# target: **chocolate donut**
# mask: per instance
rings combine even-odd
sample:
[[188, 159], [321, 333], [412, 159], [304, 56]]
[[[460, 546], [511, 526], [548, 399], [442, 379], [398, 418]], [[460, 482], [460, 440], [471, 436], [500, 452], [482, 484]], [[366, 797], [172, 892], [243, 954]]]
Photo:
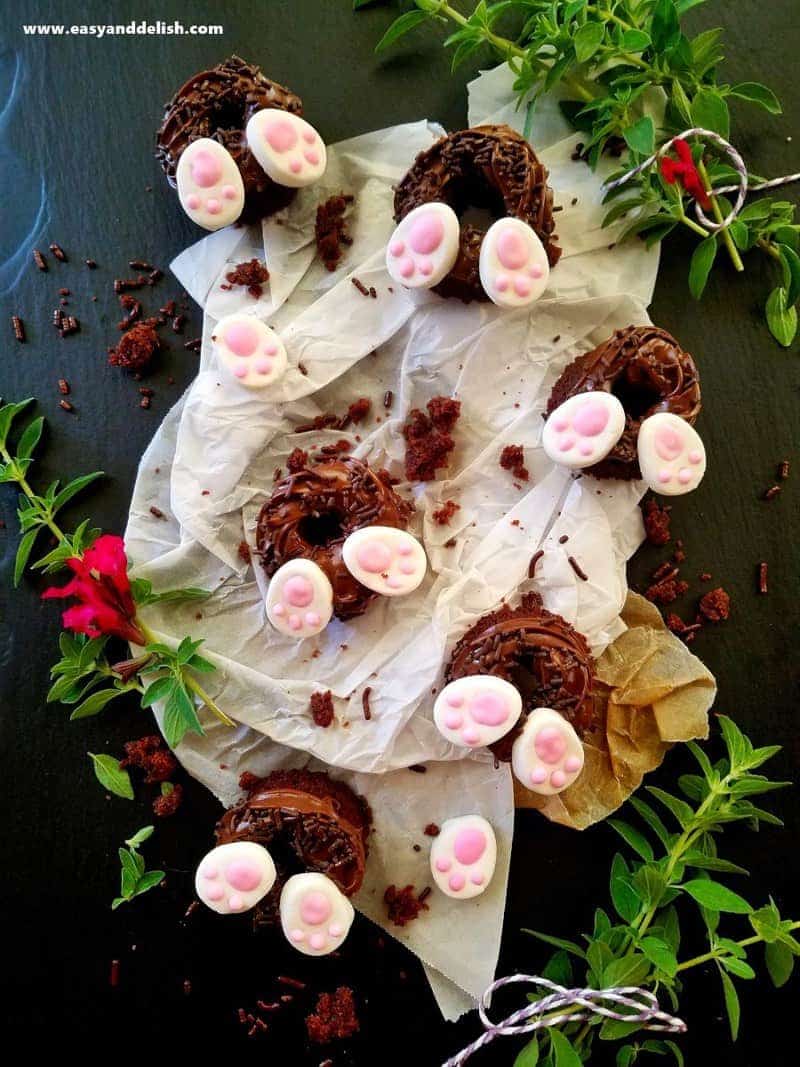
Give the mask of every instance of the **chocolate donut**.
[[255, 221], [286, 206], [294, 197], [296, 190], [277, 185], [268, 177], [248, 148], [245, 132], [247, 122], [255, 112], [265, 108], [274, 108], [302, 115], [302, 100], [289, 89], [266, 78], [258, 67], [233, 56], [215, 67], [195, 74], [177, 92], [165, 108], [164, 118], [157, 134], [156, 155], [171, 185], [176, 188], [176, 168], [181, 153], [193, 141], [206, 137], [216, 140], [230, 152], [241, 174], [245, 189], [245, 205], [240, 221]]
[[553, 386], [547, 408], [548, 415], [571, 396], [590, 391], [603, 390], [616, 396], [625, 408], [626, 424], [621, 438], [605, 459], [584, 470], [598, 478], [636, 479], [641, 477], [637, 454], [637, 439], [642, 420], [658, 412], [671, 412], [693, 425], [701, 409], [701, 394], [697, 368], [693, 358], [668, 332], [653, 326], [631, 326], [616, 331], [609, 339], [568, 365]]
[[594, 678], [594, 661], [585, 638], [560, 616], [544, 609], [541, 597], [535, 593], [527, 593], [516, 609], [504, 604], [499, 610], [482, 617], [463, 635], [454, 648], [445, 673], [447, 683], [466, 676], [484, 674], [500, 677], [514, 685], [520, 692], [523, 703], [523, 713], [515, 728], [490, 747], [499, 760], [510, 761], [513, 742], [521, 730], [528, 713], [538, 707], [550, 708], [564, 716], [581, 736], [593, 726], [594, 708], [592, 693]]
[[362, 884], [368, 850], [367, 838], [371, 828], [371, 813], [367, 802], [344, 783], [332, 780], [326, 773], [301, 770], [275, 771], [264, 779], [245, 772], [241, 777], [240, 786], [247, 794], [243, 800], [225, 812], [216, 825], [215, 836], [218, 845], [236, 841], [253, 841], [268, 848], [276, 865], [278, 877], [271, 891], [257, 906], [255, 918], [256, 925], [277, 922], [280, 893], [287, 878], [296, 873], [311, 871], [327, 874], [347, 897], [354, 895]]
[[[461, 217], [469, 207], [487, 210], [496, 218], [513, 216], [531, 226], [543, 243], [551, 267], [556, 264], [561, 254], [554, 231], [553, 192], [547, 185], [548, 171], [540, 162], [529, 142], [507, 125], [484, 125], [447, 135], [419, 155], [396, 189], [394, 203], [395, 221], [399, 223], [411, 210], [423, 204], [435, 201], [446, 203]], [[469, 221], [461, 221], [459, 256], [450, 273], [433, 289], [444, 297], [455, 296], [465, 301], [489, 299], [480, 282], [479, 271], [480, 249], [486, 230]]]
[[290, 560], [300, 558], [312, 560], [324, 571], [333, 587], [333, 613], [342, 620], [362, 615], [369, 604], [378, 594], [368, 589], [352, 576], [343, 562], [342, 546], [348, 535], [366, 526], [378, 525], [405, 529], [411, 508], [392, 488], [385, 471], [376, 472], [354, 457], [344, 457], [307, 467], [289, 475], [274, 487], [271, 497], [262, 507], [258, 517], [256, 541], [267, 575], [272, 576], [279, 567]]

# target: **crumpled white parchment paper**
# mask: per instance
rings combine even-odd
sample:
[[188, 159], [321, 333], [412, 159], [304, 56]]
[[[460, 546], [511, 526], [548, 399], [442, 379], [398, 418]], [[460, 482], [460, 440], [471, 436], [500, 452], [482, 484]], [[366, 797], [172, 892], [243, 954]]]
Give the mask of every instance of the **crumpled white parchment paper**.
[[[601, 175], [570, 159], [577, 138], [549, 104], [534, 121], [533, 143], [552, 174], [563, 254], [542, 300], [529, 311], [512, 312], [407, 292], [392, 283], [382, 262], [392, 224], [392, 189], [413, 160], [442, 131], [424, 121], [367, 134], [330, 147], [324, 184], [302, 192], [288, 210], [255, 230], [229, 228], [200, 240], [172, 263], [175, 276], [206, 310], [198, 377], [161, 425], [140, 465], [125, 541], [138, 573], [162, 588], [193, 585], [215, 590], [196, 620], [197, 605], [153, 605], [146, 620], [164, 641], [204, 637], [204, 653], [220, 667], [208, 690], [240, 727], [232, 731], [205, 715], [206, 737], [188, 736], [176, 753], [188, 770], [227, 805], [237, 799], [239, 772], [266, 773], [277, 766], [327, 766], [369, 799], [376, 821], [366, 879], [354, 904], [421, 957], [444, 1015], [452, 1019], [470, 1007], [493, 977], [499, 948], [513, 826], [513, 797], [509, 768], [495, 769], [487, 753], [467, 753], [446, 743], [432, 724], [432, 695], [453, 642], [481, 615], [530, 588], [586, 635], [598, 655], [624, 628], [618, 616], [626, 595], [625, 564], [642, 539], [639, 484], [600, 482], [553, 467], [540, 447], [541, 415], [552, 383], [566, 364], [623, 325], [644, 322], [657, 271], [657, 253], [636, 245], [613, 249], [615, 229], [601, 229]], [[437, 482], [397, 487], [417, 504], [411, 531], [425, 541], [430, 573], [415, 595], [374, 603], [360, 619], [333, 623], [318, 638], [297, 642], [272, 631], [263, 614], [264, 574], [237, 554], [243, 538], [252, 543], [255, 517], [291, 449], [349, 437], [355, 455], [402, 477], [405, 415], [435, 395], [456, 395], [463, 404], [450, 465]], [[423, 827], [469, 811], [490, 820], [498, 836], [498, 871], [485, 895], [457, 904], [434, 892], [429, 911], [404, 929], [388, 926], [382, 896], [387, 884], [429, 883]], [[256, 314], [280, 330], [291, 368], [267, 397], [220, 376], [209, 338], [219, 317], [241, 309]], [[313, 228], [317, 203], [340, 191], [356, 194], [349, 225], [354, 241], [337, 271], [329, 274], [314, 257]], [[504, 121], [521, 129], [522, 113], [514, 110], [508, 69], [499, 67], [470, 84], [469, 122]], [[232, 265], [254, 256], [265, 259], [272, 275], [261, 300], [219, 286]], [[321, 412], [342, 412], [355, 397], [370, 396], [373, 411], [351, 431], [292, 432]], [[337, 720], [328, 730], [315, 727], [307, 711], [312, 691], [332, 690]], [[497, 464], [505, 444], [523, 444], [531, 480], [519, 484]], [[431, 512], [450, 498], [460, 506], [448, 527], [435, 524]], [[352, 274], [377, 290], [377, 299], [365, 298], [350, 281]], [[534, 583], [526, 578], [531, 555], [543, 548]], [[580, 582], [566, 559], [574, 555], [590, 578]], [[362, 692], [369, 685], [372, 720], [363, 719]], [[390, 412], [381, 406], [386, 389], [395, 393]], [[152, 504], [164, 511], [167, 521], [153, 519]], [[424, 776], [405, 768], [425, 763]]]

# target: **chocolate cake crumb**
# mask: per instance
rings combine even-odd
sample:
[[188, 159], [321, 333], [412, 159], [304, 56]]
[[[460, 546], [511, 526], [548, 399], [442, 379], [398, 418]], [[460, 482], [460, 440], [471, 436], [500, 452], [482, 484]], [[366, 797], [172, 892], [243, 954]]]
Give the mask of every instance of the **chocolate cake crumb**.
[[12, 315], [11, 319], [12, 323], [13, 332], [16, 340], [21, 343], [25, 343], [26, 337], [23, 320], [17, 315]]
[[646, 536], [650, 543], [659, 546], [667, 544], [671, 540], [670, 521], [670, 508], [666, 506], [661, 506], [654, 498], [650, 497], [645, 502], [642, 509]]
[[790, 462], [788, 458], [781, 461], [778, 467], [777, 476], [780, 480], [785, 480], [789, 477], [790, 469]]
[[61, 394], [65, 396], [69, 395], [71, 391], [70, 385], [66, 379], [60, 378], [58, 381], [58, 389]]
[[699, 576], [699, 580], [703, 582], [707, 582], [712, 580], [712, 575], [708, 572], [702, 572]]
[[395, 885], [389, 885], [385, 891], [384, 896], [384, 901], [387, 907], [388, 918], [396, 926], [403, 927], [418, 917], [423, 910], [429, 910], [426, 900], [430, 893], [430, 888], [425, 889], [417, 896], [414, 885], [408, 885], [399, 890]]
[[432, 516], [433, 520], [440, 526], [449, 525], [450, 520], [458, 509], [460, 511], [460, 505], [456, 504], [453, 500], [446, 500], [441, 507], [433, 511]]
[[343, 246], [352, 245], [344, 216], [347, 208], [355, 198], [348, 194], [333, 195], [324, 203], [317, 207], [315, 226], [315, 240], [318, 252], [327, 270], [334, 272], [343, 256]]
[[447, 397], [434, 397], [427, 404], [428, 415], [418, 409], [412, 410], [402, 431], [406, 442], [405, 471], [408, 479], [414, 481], [428, 481], [433, 479], [437, 470], [448, 465], [450, 454], [456, 445], [451, 433], [460, 415], [461, 402]]
[[118, 323], [118, 329], [124, 331], [131, 327], [136, 319], [140, 318], [142, 311], [142, 304], [134, 297], [129, 294], [123, 294], [119, 299], [121, 306], [127, 313], [124, 319]]
[[544, 550], [539, 549], [531, 558], [528, 569], [528, 578], [533, 579], [535, 575], [535, 571], [538, 563], [544, 556]]
[[64, 251], [57, 243], [54, 242], [49, 245], [50, 250], [56, 259], [62, 262], [67, 262], [67, 257]]
[[256, 257], [248, 261], [236, 265], [233, 270], [226, 273], [226, 280], [230, 286], [241, 286], [246, 287], [248, 294], [258, 300], [263, 294], [263, 285], [269, 278], [269, 272], [264, 264], [260, 262]]
[[760, 595], [766, 595], [768, 592], [768, 563], [763, 561], [758, 564], [758, 591]]
[[523, 446], [510, 444], [504, 447], [500, 455], [499, 465], [503, 469], [512, 472], [513, 476], [521, 481], [529, 481], [529, 472], [524, 465], [524, 451]]
[[647, 599], [656, 604], [666, 605], [673, 602], [688, 591], [689, 585], [678, 577], [678, 567], [671, 567], [666, 574], [648, 588], [644, 594]]
[[424, 831], [425, 836], [434, 837], [438, 836], [440, 832], [440, 827], [434, 823], [430, 823], [425, 826]]
[[360, 279], [355, 276], [351, 276], [351, 282], [353, 285], [363, 296], [368, 297], [370, 296], [370, 291], [363, 283]]
[[371, 408], [371, 402], [369, 398], [361, 397], [349, 405], [347, 413], [339, 421], [338, 429], [345, 429], [352, 423], [358, 424], [364, 420], [368, 414]]
[[360, 1026], [356, 1011], [352, 988], [341, 986], [332, 993], [320, 993], [314, 1012], [306, 1017], [305, 1021], [308, 1036], [311, 1041], [318, 1044], [326, 1044], [332, 1041], [346, 1039], [359, 1031]]
[[237, 551], [239, 558], [244, 562], [249, 564], [251, 561], [251, 552], [248, 543], [243, 539], [239, 544]]
[[155, 517], [159, 519], [165, 518], [164, 512], [159, 508], [155, 505], [151, 505], [149, 509], [150, 513]]
[[161, 347], [161, 342], [155, 329], [151, 322], [140, 322], [133, 326], [121, 337], [117, 346], [109, 353], [109, 364], [138, 372], [148, 369], [155, 355]]
[[665, 620], [668, 629], [681, 639], [688, 645], [693, 641], [696, 634], [701, 628], [702, 623], [687, 624], [678, 615], [670, 613]]
[[701, 617], [711, 622], [718, 622], [727, 620], [730, 614], [730, 598], [728, 594], [723, 588], [719, 587], [706, 593], [701, 599], [698, 608]]
[[48, 271], [48, 266], [47, 262], [41, 251], [37, 249], [34, 249], [32, 255], [37, 268], [41, 271]]
[[182, 802], [183, 796], [183, 787], [179, 784], [173, 786], [169, 792], [163, 793], [154, 799], [152, 806], [154, 814], [158, 817], [163, 818], [173, 815], [179, 808]]
[[324, 692], [314, 692], [311, 696], [309, 706], [309, 710], [316, 725], [325, 728], [329, 727], [333, 721], [334, 717], [334, 709], [331, 690]]
[[148, 784], [168, 781], [178, 766], [172, 752], [165, 746], [161, 735], [148, 735], [136, 740], [124, 743], [125, 756], [120, 762], [120, 768], [134, 767], [145, 771], [144, 782]]
[[365, 720], [371, 720], [372, 716], [371, 712], [370, 701], [371, 687], [366, 687], [363, 692], [362, 697], [362, 703], [363, 715]]

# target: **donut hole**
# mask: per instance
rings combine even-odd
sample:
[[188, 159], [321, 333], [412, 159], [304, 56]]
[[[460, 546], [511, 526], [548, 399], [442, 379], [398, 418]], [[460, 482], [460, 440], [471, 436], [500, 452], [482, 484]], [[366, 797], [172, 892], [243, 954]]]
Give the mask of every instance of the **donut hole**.
[[639, 419], [658, 406], [663, 400], [662, 392], [653, 384], [647, 381], [632, 381], [625, 375], [621, 375], [612, 384], [611, 392], [621, 403], [627, 416], [635, 420]]
[[298, 524], [298, 536], [310, 546], [319, 547], [328, 545], [344, 538], [345, 534], [344, 524], [346, 519], [343, 514], [335, 509], [330, 511], [318, 512], [304, 517]]
[[463, 224], [472, 226], [479, 230], [487, 230], [494, 221], [508, 214], [502, 194], [478, 174], [472, 173], [458, 176], [449, 182], [446, 189], [447, 200]]

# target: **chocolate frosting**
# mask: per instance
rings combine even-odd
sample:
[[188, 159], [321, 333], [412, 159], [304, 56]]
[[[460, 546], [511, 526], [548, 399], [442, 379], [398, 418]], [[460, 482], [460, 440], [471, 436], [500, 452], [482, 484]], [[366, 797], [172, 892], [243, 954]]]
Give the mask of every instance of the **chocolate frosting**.
[[255, 921], [262, 924], [276, 921], [280, 891], [288, 875], [308, 870], [323, 873], [331, 878], [346, 896], [354, 895], [362, 884], [368, 851], [367, 840], [371, 825], [371, 815], [367, 802], [344, 783], [331, 780], [326, 773], [292, 770], [275, 772], [262, 780], [248, 774], [242, 777], [242, 785], [248, 791], [245, 798], [223, 814], [217, 824], [215, 833], [217, 844], [243, 840], [256, 842], [270, 849], [278, 871], [276, 885], [259, 906]]
[[[526, 140], [508, 125], [483, 125], [447, 135], [419, 155], [396, 189], [394, 207], [397, 222], [419, 205], [435, 201], [448, 203], [460, 217], [468, 207], [487, 208], [495, 217], [514, 216], [532, 227], [543, 243], [551, 266], [555, 265], [561, 254], [554, 231], [553, 193], [547, 184], [548, 172]], [[465, 301], [489, 299], [480, 282], [479, 271], [480, 249], [486, 230], [470, 222], [462, 221], [459, 254], [453, 269], [434, 290], [443, 296], [455, 296]]]
[[560, 616], [544, 609], [540, 595], [530, 592], [523, 597], [520, 606], [515, 609], [505, 605], [497, 611], [482, 617], [465, 633], [454, 648], [445, 673], [446, 683], [470, 675], [487, 674], [503, 678], [517, 687], [523, 699], [523, 714], [515, 728], [491, 747], [498, 760], [510, 761], [513, 742], [523, 726], [528, 713], [538, 707], [547, 707], [562, 714], [581, 735], [593, 726], [594, 710], [592, 692], [594, 681], [594, 661], [585, 638]]
[[588, 353], [579, 357], [565, 369], [553, 387], [547, 407], [548, 415], [569, 397], [589, 391], [602, 390], [616, 395], [626, 410], [626, 423], [623, 435], [609, 454], [599, 463], [587, 468], [585, 472], [601, 478], [634, 479], [641, 477], [637, 453], [637, 439], [642, 420], [658, 412], [671, 412], [693, 425], [701, 409], [701, 394], [697, 368], [692, 356], [666, 331], [653, 326], [630, 326], [617, 331], [607, 340]]
[[302, 115], [302, 100], [288, 88], [266, 78], [258, 67], [233, 56], [215, 67], [195, 74], [177, 92], [166, 106], [163, 122], [157, 133], [156, 155], [171, 185], [176, 186], [175, 174], [179, 157], [188, 144], [200, 138], [209, 137], [219, 142], [231, 153], [243, 178], [246, 204], [240, 221], [254, 221], [272, 213], [289, 204], [296, 191], [276, 184], [266, 174], [248, 148], [245, 133], [247, 122], [255, 112], [265, 108], [275, 108]]
[[344, 457], [304, 468], [288, 476], [276, 485], [269, 500], [262, 506], [257, 523], [256, 543], [267, 574], [271, 576], [282, 565], [291, 559], [302, 558], [312, 560], [325, 572], [332, 585], [334, 614], [342, 620], [362, 614], [377, 595], [357, 581], [346, 568], [342, 558], [342, 547], [347, 536], [364, 526], [379, 525], [405, 529], [411, 508], [391, 487], [385, 472], [375, 472], [364, 463], [352, 457]]

